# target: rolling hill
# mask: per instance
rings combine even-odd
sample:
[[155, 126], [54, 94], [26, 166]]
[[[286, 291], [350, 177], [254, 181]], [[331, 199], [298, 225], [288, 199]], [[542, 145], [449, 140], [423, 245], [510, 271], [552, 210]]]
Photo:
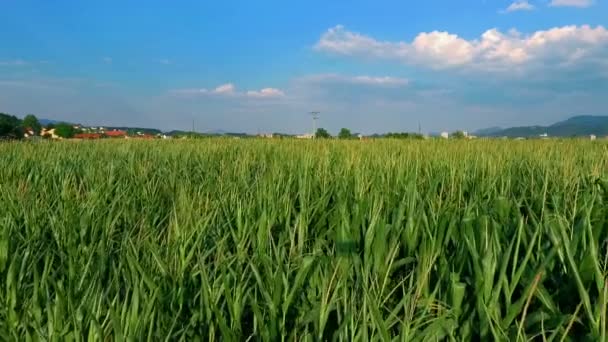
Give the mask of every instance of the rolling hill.
[[608, 116], [599, 116], [584, 115], [580, 116], [575, 116], [568, 119], [549, 126], [525, 126], [500, 129], [493, 128], [484, 130], [480, 130], [475, 133], [479, 136], [494, 137], [535, 137], [545, 133], [549, 136], [560, 137], [585, 136], [591, 135], [604, 136], [608, 136]]

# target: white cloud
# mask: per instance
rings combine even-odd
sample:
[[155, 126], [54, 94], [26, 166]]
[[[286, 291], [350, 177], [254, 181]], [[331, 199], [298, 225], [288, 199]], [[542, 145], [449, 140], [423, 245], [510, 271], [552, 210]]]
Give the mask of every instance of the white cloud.
[[172, 94], [177, 95], [195, 95], [208, 94], [209, 92], [207, 89], [203, 88], [187, 88], [183, 89], [175, 89], [168, 91]]
[[411, 45], [413, 52], [418, 58], [425, 59], [437, 65], [442, 64], [445, 66], [450, 66], [468, 63], [474, 58], [474, 44], [463, 39], [456, 35], [445, 32], [434, 31], [429, 33], [420, 33], [415, 39]]
[[160, 59], [158, 62], [161, 64], [165, 65], [169, 65], [173, 63], [170, 60], [166, 59]]
[[286, 96], [284, 92], [278, 89], [274, 88], [265, 88], [258, 91], [247, 91], [246, 95], [250, 97], [261, 98], [270, 98], [281, 97]]
[[387, 87], [396, 86], [403, 86], [408, 85], [409, 81], [408, 79], [385, 76], [381, 77], [365, 76], [346, 76], [335, 74], [319, 74], [305, 77], [303, 80], [311, 82], [328, 82], [341, 83], [356, 84], [372, 86], [383, 86]]
[[382, 42], [370, 37], [357, 33], [346, 30], [344, 26], [338, 25], [330, 29], [322, 35], [320, 40], [315, 47], [318, 50], [345, 55], [367, 55], [372, 57], [391, 58], [395, 58], [407, 55], [409, 44], [402, 42]]
[[107, 64], [111, 64], [113, 62], [112, 58], [108, 57], [104, 57], [102, 60], [103, 62]]
[[407, 79], [397, 78], [385, 76], [386, 77], [379, 77], [361, 76], [357, 76], [352, 79], [353, 83], [365, 84], [369, 85], [388, 86], [395, 86], [406, 85], [409, 83]]
[[229, 83], [227, 84], [221, 85], [215, 88], [213, 91], [214, 94], [220, 94], [227, 95], [234, 94], [235, 90], [235, 86], [233, 84]]
[[467, 40], [449, 32], [437, 31], [418, 34], [412, 42], [396, 41], [398, 42], [382, 41], [354, 32], [349, 31], [342, 26], [337, 26], [328, 30], [321, 37], [315, 48], [320, 51], [347, 56], [397, 60], [409, 64], [421, 65], [434, 69], [443, 69], [461, 67], [473, 68], [488, 71], [512, 71], [514, 67], [526, 67], [532, 65], [550, 66], [567, 64], [575, 60], [587, 59], [600, 60], [608, 57], [608, 31], [602, 26], [593, 27], [583, 25], [558, 27], [525, 35], [515, 30], [503, 33], [497, 29], [490, 29], [483, 33], [479, 39]]
[[529, 11], [534, 9], [535, 7], [526, 0], [517, 0], [511, 4], [505, 11], [505, 12], [524, 11]]
[[575, 7], [584, 8], [592, 6], [594, 2], [593, 0], [552, 0], [550, 4], [550, 6], [555, 7]]
[[15, 59], [17, 60], [8, 60], [0, 61], [0, 66], [25, 66], [30, 64], [25, 61], [20, 59]]
[[285, 94], [282, 90], [274, 88], [264, 88], [260, 90], [252, 90], [245, 92], [238, 92], [234, 84], [230, 83], [220, 85], [211, 90], [204, 88], [187, 88], [170, 90], [169, 93], [173, 95], [190, 96], [198, 96], [202, 95], [209, 96], [223, 96], [240, 97], [263, 98], [277, 98], [285, 96]]

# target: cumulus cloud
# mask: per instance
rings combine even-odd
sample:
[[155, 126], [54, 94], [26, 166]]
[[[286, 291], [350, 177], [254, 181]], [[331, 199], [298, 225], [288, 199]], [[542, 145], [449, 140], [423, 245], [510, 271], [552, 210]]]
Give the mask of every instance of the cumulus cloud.
[[373, 86], [385, 86], [389, 87], [396, 86], [403, 86], [408, 85], [409, 81], [408, 79], [385, 76], [381, 77], [367, 76], [347, 76], [335, 74], [320, 74], [308, 76], [303, 78], [304, 81], [315, 82], [326, 82], [343, 83], [364, 85]]
[[274, 88], [264, 88], [258, 91], [251, 90], [246, 92], [246, 95], [250, 97], [261, 98], [265, 98], [282, 97], [285, 95], [284, 92], [278, 89]]
[[174, 95], [196, 95], [207, 94], [210, 92], [205, 88], [187, 88], [183, 89], [173, 89], [168, 92]]
[[424, 32], [417, 35], [412, 42], [396, 41], [381, 41], [362, 34], [350, 31], [340, 25], [329, 29], [323, 34], [315, 47], [319, 51], [346, 56], [396, 60], [409, 64], [420, 65], [434, 69], [444, 69], [460, 67], [466, 67], [489, 71], [509, 71], [517, 67], [524, 67], [532, 65], [563, 65], [584, 59], [597, 60], [608, 57], [608, 31], [602, 26], [592, 27], [588, 25], [559, 27], [539, 31], [526, 35], [514, 30], [504, 33], [495, 28], [485, 31], [479, 39], [468, 40], [451, 33], [443, 31]]
[[225, 95], [234, 94], [235, 90], [235, 86], [233, 84], [229, 83], [227, 84], [221, 85], [215, 88], [212, 92], [215, 94], [221, 94]]
[[534, 9], [535, 7], [526, 0], [518, 0], [514, 2], [504, 11], [506, 12], [525, 11], [529, 11]]
[[173, 95], [198, 96], [200, 95], [213, 96], [249, 97], [254, 98], [277, 98], [285, 96], [284, 91], [274, 88], [264, 88], [260, 90], [251, 90], [244, 92], [237, 91], [235, 85], [231, 83], [220, 85], [211, 90], [204, 88], [190, 88], [169, 90], [169, 93]]
[[592, 0], [552, 0], [550, 4], [550, 6], [555, 7], [576, 7], [583, 8], [590, 7], [595, 2]]
[[204, 88], [190, 88], [178, 89], [170, 90], [170, 93], [177, 95], [203, 95], [207, 94], [207, 95], [211, 94], [220, 95], [231, 95], [235, 94], [235, 87], [231, 82], [226, 84], [220, 85], [215, 88], [211, 90]]

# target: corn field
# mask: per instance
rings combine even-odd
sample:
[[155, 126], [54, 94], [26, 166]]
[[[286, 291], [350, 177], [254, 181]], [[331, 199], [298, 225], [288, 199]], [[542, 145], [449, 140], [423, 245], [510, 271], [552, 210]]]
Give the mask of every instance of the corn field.
[[341, 141], [233, 140], [216, 138], [198, 141], [129, 141], [0, 143], [0, 341], [56, 341], [133, 340], [398, 341], [608, 341], [608, 143], [597, 141], [557, 140], [535, 141]]

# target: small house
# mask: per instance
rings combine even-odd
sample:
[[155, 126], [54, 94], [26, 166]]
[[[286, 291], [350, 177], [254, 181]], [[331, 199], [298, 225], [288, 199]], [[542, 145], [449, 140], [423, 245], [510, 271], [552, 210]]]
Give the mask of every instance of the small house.
[[60, 137], [59, 136], [55, 134], [55, 129], [49, 129], [43, 128], [40, 135], [43, 137], [45, 137], [55, 139], [60, 139]]
[[127, 132], [122, 130], [113, 130], [111, 131], [106, 131], [105, 134], [107, 137], [114, 138], [126, 138], [127, 136]]
[[24, 136], [25, 138], [29, 138], [35, 136], [35, 132], [34, 131], [31, 127], [28, 127], [24, 129]]
[[102, 135], [98, 133], [79, 133], [81, 134], [76, 134], [74, 135], [74, 139], [82, 139], [86, 140], [101, 139], [102, 137]]

